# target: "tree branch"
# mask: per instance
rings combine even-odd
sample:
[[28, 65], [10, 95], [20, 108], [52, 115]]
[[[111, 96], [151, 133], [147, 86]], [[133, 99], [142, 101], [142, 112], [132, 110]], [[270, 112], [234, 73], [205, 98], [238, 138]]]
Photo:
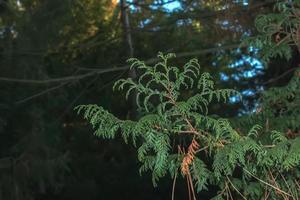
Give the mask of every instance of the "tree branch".
[[275, 82], [284, 77], [292, 72], [293, 72], [300, 67], [295, 67], [293, 68], [292, 68], [286, 71], [280, 75], [267, 81], [262, 84], [265, 85]]
[[49, 89], [43, 91], [28, 97], [21, 100], [15, 102], [15, 104], [20, 104], [28, 101], [35, 98], [43, 95], [47, 93], [58, 89], [62, 87], [63, 87], [69, 83], [70, 82], [65, 82], [57, 86], [49, 88]]
[[[76, 81], [93, 76], [108, 73], [129, 70], [130, 65], [125, 65], [121, 67], [116, 67], [98, 70], [91, 71], [91, 72], [79, 75], [73, 76], [68, 76], [59, 78], [47, 79], [43, 80], [25, 79], [12, 78], [4, 77], [0, 77], [0, 81], [5, 82], [15, 83], [30, 84], [48, 84], [59, 83], [63, 82]], [[227, 50], [236, 48], [240, 47], [244, 47], [240, 44], [232, 44], [228, 45], [217, 47], [210, 48], [196, 51], [186, 52], [177, 53], [176, 56], [178, 58], [193, 56], [199, 55], [216, 52], [222, 50]], [[146, 64], [151, 64], [156, 63], [160, 59], [155, 57], [155, 58], [148, 59], [145, 63]]]

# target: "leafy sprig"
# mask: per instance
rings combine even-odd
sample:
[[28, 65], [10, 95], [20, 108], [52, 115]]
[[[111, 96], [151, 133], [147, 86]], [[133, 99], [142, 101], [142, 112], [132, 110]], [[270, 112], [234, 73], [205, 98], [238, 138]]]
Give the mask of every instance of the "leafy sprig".
[[[300, 162], [300, 158], [297, 146], [300, 140], [289, 141], [281, 132], [272, 132], [270, 144], [265, 144], [258, 138], [263, 130], [261, 125], [254, 125], [247, 133], [243, 133], [233, 128], [227, 119], [209, 116], [209, 104], [217, 102], [227, 102], [231, 96], [241, 96], [237, 91], [230, 89], [215, 89], [214, 83], [209, 73], [201, 73], [200, 66], [196, 59], [192, 59], [182, 67], [174, 67], [167, 62], [176, 55], [172, 54], [162, 55], [158, 55], [161, 60], [155, 66], [149, 66], [137, 59], [130, 59], [131, 65], [140, 75], [136, 80], [128, 79], [121, 79], [115, 83], [114, 89], [126, 90], [126, 96], [137, 94], [136, 100], [138, 107], [146, 112], [136, 121], [119, 119], [99, 106], [95, 105], [83, 105], [75, 107], [79, 113], [83, 113], [84, 118], [89, 121], [95, 130], [96, 135], [103, 138], [114, 138], [117, 134], [121, 135], [127, 144], [131, 138], [133, 144], [137, 149], [138, 158], [141, 163], [140, 172], [151, 171], [153, 184], [157, 185], [159, 179], [169, 174], [174, 178], [178, 173], [187, 178], [192, 194], [194, 191], [193, 184], [198, 191], [206, 189], [210, 183], [220, 187], [220, 192], [217, 198], [225, 197], [229, 191], [235, 192], [238, 196], [247, 195], [252, 198], [256, 195], [261, 195], [257, 190], [258, 185], [252, 184], [255, 191], [247, 190], [241, 191], [241, 185], [247, 185], [247, 182], [255, 180], [259, 183], [267, 183], [260, 188], [268, 187], [270, 176], [266, 175], [270, 168], [277, 169], [279, 173], [284, 173], [296, 167]], [[189, 97], [183, 96], [182, 91], [187, 89], [193, 90], [195, 94]], [[240, 169], [246, 169], [240, 173], [240, 179], [234, 178], [235, 172]], [[254, 177], [261, 177], [265, 180], [258, 180]], [[272, 187], [278, 189], [279, 185]], [[275, 189], [272, 194], [279, 191]]]

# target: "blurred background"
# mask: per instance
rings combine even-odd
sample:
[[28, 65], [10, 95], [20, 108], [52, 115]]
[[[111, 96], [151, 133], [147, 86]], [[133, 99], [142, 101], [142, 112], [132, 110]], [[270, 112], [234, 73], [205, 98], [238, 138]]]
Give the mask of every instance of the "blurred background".
[[[150, 64], [155, 63], [157, 52], [173, 52], [177, 54], [174, 64], [180, 67], [191, 58], [198, 57], [202, 70], [212, 74], [219, 88], [233, 88], [241, 92], [244, 97], [243, 101], [234, 96], [224, 110], [221, 104], [211, 106], [211, 113], [224, 117], [232, 118], [255, 112], [261, 92], [270, 87], [284, 85], [288, 82], [292, 74], [291, 70], [299, 61], [299, 56], [295, 55], [289, 62], [278, 59], [270, 63], [268, 68], [259, 58], [257, 49], [241, 45], [242, 39], [256, 34], [254, 23], [256, 15], [271, 12], [276, 0], [116, 0], [0, 0], [0, 200], [84, 200], [114, 199], [131, 200], [137, 199], [148, 200], [171, 199], [172, 181], [168, 176], [160, 182], [158, 188], [152, 187], [151, 178], [147, 173], [142, 178], [138, 172], [139, 164], [136, 157], [136, 150], [130, 145], [125, 145], [120, 138], [112, 141], [96, 138], [90, 126], [72, 109], [78, 104], [99, 104], [120, 118], [128, 118], [134, 111], [124, 97], [124, 92], [112, 92], [112, 83], [122, 77], [132, 77], [136, 75], [129, 72], [126, 60], [131, 57], [139, 58]], [[177, 199], [186, 199], [187, 191], [185, 180], [177, 181], [175, 193]], [[198, 195], [202, 199], [209, 199], [214, 193], [214, 187]]]

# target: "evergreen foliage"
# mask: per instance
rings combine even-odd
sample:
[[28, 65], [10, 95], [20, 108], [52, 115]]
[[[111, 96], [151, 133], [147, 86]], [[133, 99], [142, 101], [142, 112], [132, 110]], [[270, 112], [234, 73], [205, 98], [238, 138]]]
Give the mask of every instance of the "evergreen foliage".
[[[157, 181], [169, 173], [173, 178], [180, 172], [182, 176], [186, 177], [190, 192], [194, 195], [194, 185], [198, 192], [207, 189], [207, 185], [217, 185], [220, 189], [219, 194], [215, 199], [229, 198], [234, 196], [238, 199], [260, 199], [266, 195], [277, 199], [295, 198], [299, 195], [296, 189], [291, 192], [291, 188], [298, 188], [298, 174], [296, 169], [300, 162], [299, 139], [290, 140], [283, 133], [276, 131], [270, 131], [270, 139], [266, 142], [259, 137], [263, 131], [261, 125], [254, 125], [250, 130], [241, 132], [237, 129], [233, 128], [228, 120], [208, 115], [208, 107], [213, 101], [226, 102], [231, 95], [240, 95], [235, 90], [227, 89], [215, 89], [213, 81], [209, 73], [201, 73], [198, 61], [194, 58], [182, 67], [173, 67], [168, 61], [176, 55], [172, 54], [164, 55], [160, 53], [158, 57], [162, 60], [152, 67], [137, 59], [130, 59], [131, 67], [137, 69], [141, 74], [137, 80], [127, 79], [121, 79], [115, 83], [114, 88], [121, 90], [127, 89], [126, 97], [130, 96], [133, 91], [137, 92], [136, 102], [143, 115], [136, 121], [118, 119], [113, 115], [97, 105], [82, 105], [75, 108], [79, 113], [83, 113], [85, 119], [89, 121], [95, 130], [95, 134], [103, 138], [114, 138], [120, 133], [127, 143], [130, 137], [137, 148], [138, 158], [141, 163], [140, 172], [151, 171], [153, 184], [157, 186]], [[187, 98], [180, 91], [194, 88], [195, 94]]]
[[[137, 149], [138, 158], [141, 162], [140, 173], [152, 172], [155, 183], [163, 176], [170, 174], [176, 187], [176, 199], [185, 199], [181, 179], [185, 176], [190, 192], [209, 190], [199, 194], [203, 200], [217, 193], [212, 185], [219, 187], [219, 195], [214, 198], [253, 199], [298, 199], [298, 182], [299, 88], [299, 72], [295, 72], [290, 84], [286, 85], [290, 78], [287, 68], [296, 66], [273, 60], [271, 56], [280, 55], [292, 56], [291, 63], [297, 60], [295, 53], [297, 38], [299, 1], [281, 1], [274, 14], [261, 16], [256, 22], [260, 34], [250, 45], [259, 48], [262, 55], [273, 62], [265, 72], [261, 67], [256, 76], [246, 77], [246, 73], [253, 69], [251, 63], [245, 63], [238, 67], [229, 68], [228, 64], [235, 63], [249, 54], [246, 48], [234, 49], [242, 36], [254, 32], [253, 20], [257, 14], [270, 12], [275, 0], [255, 1], [227, 1], [215, 0], [193, 1], [151, 0], [127, 1], [128, 6], [122, 9], [118, 0], [45, 1], [41, 0], [1, 0], [0, 5], [0, 97], [0, 199], [26, 200], [47, 199], [63, 200], [90, 199], [168, 199], [170, 194], [168, 182], [159, 182], [159, 192], [155, 192], [147, 182], [136, 177], [135, 153], [118, 139], [123, 138], [126, 143], [133, 143]], [[166, 52], [177, 52], [176, 66], [181, 66], [187, 57], [196, 56], [202, 66], [215, 66], [200, 69], [199, 74], [196, 62], [190, 64], [196, 66], [181, 76], [177, 99], [177, 111], [167, 100], [160, 92], [165, 90], [163, 85], [153, 81], [151, 73], [142, 77], [148, 70], [134, 66], [141, 80], [132, 80], [134, 84], [126, 83], [123, 88], [130, 98], [136, 94], [139, 107], [137, 121], [124, 120], [129, 104], [122, 100], [122, 91], [111, 94], [110, 84], [121, 77], [128, 68], [120, 65], [129, 56], [125, 37], [129, 32], [132, 36], [134, 56], [147, 59], [146, 64], [154, 64], [153, 54], [159, 50]], [[281, 85], [264, 92], [255, 114], [241, 118], [221, 119], [217, 116], [237, 116], [242, 104], [223, 104], [233, 92], [227, 91], [224, 96], [213, 87], [234, 88], [239, 91], [250, 90], [259, 92], [261, 83], [274, 79], [271, 85]], [[110, 112], [96, 105], [90, 107], [93, 122], [95, 133], [100, 137], [109, 139], [117, 137], [115, 141], [105, 142], [85, 133], [90, 131], [83, 119], [79, 119], [71, 109], [77, 104], [88, 104], [96, 101]], [[174, 110], [184, 114], [196, 131], [205, 130], [199, 135], [191, 131], [182, 115], [169, 114]], [[124, 29], [121, 14], [128, 11], [130, 30]], [[257, 97], [243, 95], [243, 102], [251, 108]], [[185, 69], [175, 67], [169, 78], [176, 84], [176, 73], [181, 74]], [[158, 80], [163, 81], [164, 70], [160, 65], [155, 75]], [[180, 3], [180, 8], [173, 10], [166, 9], [173, 3]], [[224, 73], [228, 80], [216, 78]], [[268, 77], [268, 73], [273, 70], [278, 73]], [[281, 29], [274, 25], [282, 20]], [[115, 85], [117, 90], [122, 81]], [[163, 115], [170, 118], [161, 120]], [[275, 78], [283, 73], [279, 80]]]
[[282, 57], [288, 59], [292, 57], [293, 48], [300, 50], [299, 32], [300, 22], [299, 18], [300, 6], [300, 2], [296, 0], [291, 1], [283, 1], [276, 4], [274, 8], [277, 11], [269, 14], [259, 15], [255, 21], [255, 25], [260, 35], [252, 38], [247, 38], [245, 41], [246, 44], [260, 49], [263, 60], [267, 62], [272, 58], [277, 57]]
[[[168, 66], [168, 59], [175, 56], [172, 54], [164, 55], [158, 54], [162, 61], [151, 67], [136, 59], [129, 59], [132, 63], [131, 68], [135, 67], [143, 73], [135, 83], [133, 79], [121, 79], [115, 83], [115, 88], [122, 89], [129, 87], [126, 94], [127, 98], [134, 89], [137, 91], [137, 104], [141, 110], [145, 110], [146, 114], [136, 122], [118, 119], [100, 107], [93, 105], [77, 106], [78, 113], [84, 111], [84, 118], [88, 120], [96, 130], [95, 134], [104, 138], [114, 138], [119, 130], [126, 142], [130, 136], [134, 144], [138, 144], [138, 158], [143, 164], [140, 171], [145, 171], [149, 170], [153, 171], [153, 183], [155, 184], [158, 179], [165, 176], [170, 167], [168, 163], [178, 163], [179, 157], [171, 157], [175, 153], [171, 146], [171, 140], [182, 135], [187, 136], [194, 141], [211, 149], [226, 138], [231, 139], [238, 137], [236, 131], [231, 128], [228, 122], [224, 119], [217, 119], [207, 116], [207, 112], [209, 103], [214, 100], [221, 101], [225, 101], [232, 95], [239, 95], [236, 91], [228, 89], [216, 90], [209, 74], [205, 73], [201, 74], [200, 79], [197, 80], [200, 73], [200, 68], [196, 58], [190, 61], [180, 69]], [[200, 93], [183, 100], [179, 90], [193, 88], [194, 85]], [[191, 165], [195, 155], [191, 151], [197, 151], [199, 145], [189, 148], [186, 154], [189, 157], [182, 166], [182, 169]], [[199, 160], [195, 164], [202, 165], [194, 167], [201, 169], [203, 164]], [[215, 134], [208, 136], [209, 130]], [[200, 188], [206, 183], [198, 183]], [[182, 153], [181, 159], [184, 159], [185, 153]], [[176, 172], [171, 171], [171, 175]], [[198, 181], [203, 182], [202, 178]]]

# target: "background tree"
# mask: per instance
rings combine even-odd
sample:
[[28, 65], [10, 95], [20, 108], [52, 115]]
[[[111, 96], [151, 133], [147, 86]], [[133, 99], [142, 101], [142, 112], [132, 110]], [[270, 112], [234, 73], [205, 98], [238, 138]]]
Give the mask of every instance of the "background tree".
[[[160, 190], [153, 189], [146, 179], [139, 178], [133, 149], [125, 148], [119, 140], [108, 142], [100, 141], [90, 134], [85, 122], [72, 111], [73, 107], [79, 104], [97, 103], [121, 117], [126, 118], [129, 103], [123, 100], [124, 94], [118, 92], [112, 93], [111, 84], [119, 78], [128, 76], [128, 66], [125, 62], [129, 56], [122, 26], [120, 2], [91, 0], [77, 1], [8, 0], [1, 1], [0, 12], [0, 66], [1, 70], [0, 85], [0, 138], [0, 144], [1, 194], [3, 199], [95, 199], [103, 198], [110, 199], [121, 197], [125, 199], [166, 198], [170, 196], [170, 183], [166, 180], [160, 183]], [[128, 15], [131, 27], [131, 35], [136, 57], [145, 60], [148, 65], [157, 62], [155, 56], [158, 51], [178, 53], [173, 65], [181, 66], [192, 57], [197, 57], [201, 66], [205, 66], [205, 71], [210, 72], [219, 88], [234, 88], [251, 96], [244, 97], [245, 101], [227, 105], [229, 109], [225, 110], [221, 104], [212, 104], [210, 110], [212, 114], [234, 117], [253, 110], [260, 95], [260, 90], [275, 86], [285, 86], [289, 81], [292, 74], [290, 70], [298, 65], [297, 55], [295, 52], [287, 65], [285, 60], [272, 60], [267, 69], [265, 64], [258, 64], [255, 70], [252, 61], [244, 61], [258, 57], [256, 49], [250, 49], [240, 46], [241, 38], [250, 35], [255, 35], [254, 19], [257, 15], [270, 12], [275, 2], [271, 0], [257, 1], [199, 1], [193, 0], [171, 1], [128, 1]], [[185, 186], [177, 193], [178, 197], [185, 198]], [[135, 185], [135, 191], [123, 185]], [[129, 157], [119, 156], [124, 153]]]

